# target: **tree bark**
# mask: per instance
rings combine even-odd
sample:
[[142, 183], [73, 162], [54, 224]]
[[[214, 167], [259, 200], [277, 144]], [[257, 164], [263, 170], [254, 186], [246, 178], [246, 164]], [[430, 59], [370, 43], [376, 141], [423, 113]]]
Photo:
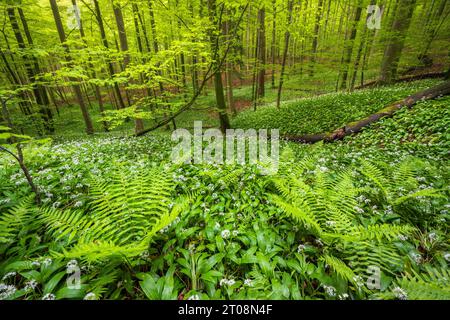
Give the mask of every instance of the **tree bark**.
[[[129, 52], [128, 41], [124, 23], [122, 10], [119, 4], [113, 1], [113, 9], [117, 27], [119, 35], [120, 47], [121, 51], [124, 55], [124, 69], [126, 69], [130, 62], [130, 57]], [[144, 130], [144, 124], [143, 119], [135, 118], [135, 133], [140, 132]], [[142, 52], [142, 45], [139, 46]]]
[[258, 14], [258, 57], [259, 63], [258, 78], [257, 95], [256, 99], [259, 100], [264, 98], [265, 94], [265, 85], [266, 51], [266, 45], [265, 24], [265, 7], [259, 9]]
[[[219, 115], [221, 131], [225, 133], [226, 129], [230, 129], [230, 123], [228, 115], [227, 110], [224, 93], [221, 69], [218, 63], [219, 45], [219, 33], [215, 36], [213, 31], [211, 32], [210, 37], [211, 44], [214, 63], [213, 61], [214, 77], [214, 83], [216, 99], [217, 106], [219, 110]], [[214, 27], [220, 29], [220, 22], [217, 15], [217, 9], [216, 0], [208, 0], [208, 5], [210, 13], [210, 21]]]
[[310, 69], [309, 76], [312, 77], [314, 76], [314, 65], [316, 62], [316, 58], [318, 45], [318, 41], [320, 25], [321, 14], [322, 12], [323, 0], [319, 0], [317, 9], [316, 16], [312, 45], [312, 49], [310, 65]]
[[[39, 111], [44, 122], [45, 129], [49, 132], [53, 132], [54, 128], [52, 122], [53, 117], [48, 105], [48, 98], [46, 95], [45, 88], [41, 85], [35, 83], [36, 75], [40, 73], [39, 65], [35, 57], [30, 57], [27, 53], [24, 57], [24, 64], [28, 79], [32, 87], [33, 94], [37, 103], [39, 107]], [[26, 46], [16, 17], [15, 12], [13, 7], [7, 7], [7, 11], [11, 26], [13, 30], [18, 45], [21, 50], [26, 50]], [[32, 65], [30, 61], [34, 61], [34, 66]]]
[[292, 20], [293, 0], [289, 0], [288, 5], [288, 21], [287, 30], [285, 34], [285, 45], [284, 49], [282, 65], [279, 84], [278, 90], [277, 97], [276, 107], [279, 109], [280, 107], [282, 88], [284, 81], [285, 66], [289, 48], [290, 34], [289, 28], [292, 22]]
[[[69, 67], [73, 65], [71, 56], [70, 55], [70, 51], [68, 45], [64, 42], [66, 42], [66, 37], [58, 7], [56, 1], [57, 0], [50, 0], [50, 2], [55, 22], [57, 29], [59, 35], [60, 41], [64, 48], [66, 53], [66, 59], [69, 63]], [[94, 131], [91, 119], [83, 98], [81, 88], [79, 84], [76, 84], [72, 86], [79, 105], [82, 112], [83, 118], [85, 123], [86, 129], [87, 134], [93, 134]], [[70, 81], [79, 81], [71, 76]]]
[[355, 13], [354, 18], [351, 25], [351, 30], [349, 38], [347, 41], [346, 46], [344, 58], [342, 66], [342, 77], [340, 89], [344, 91], [347, 87], [347, 80], [350, 66], [350, 62], [352, 57], [354, 44], [357, 33], [357, 29], [359, 22], [361, 18], [362, 8], [362, 4], [361, 0], [359, 0], [357, 4], [356, 12]]
[[391, 38], [385, 49], [384, 55], [381, 67], [380, 78], [380, 83], [387, 84], [391, 83], [396, 79], [398, 66], [403, 49], [406, 35], [409, 28], [412, 16], [414, 11], [414, 7], [416, 0], [399, 0], [395, 16], [391, 30], [392, 33]]

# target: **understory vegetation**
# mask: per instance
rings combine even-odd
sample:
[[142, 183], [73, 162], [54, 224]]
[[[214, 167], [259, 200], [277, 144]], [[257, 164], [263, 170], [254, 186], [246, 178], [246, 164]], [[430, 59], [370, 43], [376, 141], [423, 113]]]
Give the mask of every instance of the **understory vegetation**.
[[2, 0], [0, 8], [0, 300], [32, 300], [450, 300], [450, 159], [450, 0]]
[[[164, 133], [138, 138], [127, 138], [114, 136], [77, 139], [61, 139], [52, 143], [31, 144], [24, 150], [28, 164], [42, 195], [42, 205], [35, 206], [27, 183], [13, 159], [2, 157], [0, 208], [3, 213], [0, 223], [2, 298], [15, 299], [71, 298], [82, 299], [441, 299], [450, 299], [448, 225], [450, 205], [448, 183], [449, 97], [422, 102], [374, 125], [358, 135], [333, 144], [301, 145], [283, 142], [279, 173], [273, 176], [262, 176], [257, 167], [204, 165], [174, 165], [167, 162], [172, 146], [169, 135]], [[81, 288], [67, 289], [68, 268], [81, 269]], [[381, 269], [380, 289], [371, 290], [366, 283], [373, 267]], [[325, 96], [316, 98], [318, 110], [331, 99]], [[315, 128], [330, 128], [328, 118], [318, 117], [324, 121]], [[352, 95], [345, 94], [334, 99], [354, 101]], [[358, 99], [365, 97], [365, 92], [357, 92]], [[397, 91], [397, 87], [382, 90]]]

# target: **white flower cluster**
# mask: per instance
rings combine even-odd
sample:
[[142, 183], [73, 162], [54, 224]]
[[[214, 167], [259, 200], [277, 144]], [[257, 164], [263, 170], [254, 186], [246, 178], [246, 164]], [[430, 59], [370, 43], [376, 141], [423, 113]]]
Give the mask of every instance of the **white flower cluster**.
[[16, 272], [12, 271], [13, 272], [9, 272], [4, 275], [2, 279], [4, 281], [8, 279], [9, 278], [14, 277], [18, 274]]
[[31, 281], [27, 281], [25, 284], [24, 290], [27, 291], [34, 291], [38, 284], [36, 280], [29, 280]]
[[223, 239], [227, 239], [229, 238], [231, 234], [230, 230], [224, 229], [226, 230], [222, 230], [221, 235], [221, 236]]
[[48, 293], [46, 294], [42, 297], [42, 300], [55, 300], [56, 298], [56, 296], [54, 294]]
[[95, 293], [89, 292], [91, 293], [87, 293], [83, 299], [84, 300], [97, 300], [97, 297]]
[[326, 294], [332, 297], [334, 297], [336, 294], [336, 289], [332, 286], [323, 285], [324, 289]]
[[396, 298], [402, 300], [407, 300], [408, 297], [406, 291], [399, 287], [395, 287], [393, 290], [393, 292]]
[[420, 254], [413, 252], [410, 253], [411, 258], [416, 262], [414, 263], [420, 264], [422, 261], [422, 256]]
[[5, 300], [9, 298], [13, 295], [14, 295], [17, 290], [15, 286], [11, 285], [7, 285], [3, 283], [0, 283], [0, 300]]
[[228, 279], [224, 278], [220, 280], [219, 284], [221, 287], [225, 285], [230, 286], [234, 285], [235, 284], [235, 280], [233, 279]]

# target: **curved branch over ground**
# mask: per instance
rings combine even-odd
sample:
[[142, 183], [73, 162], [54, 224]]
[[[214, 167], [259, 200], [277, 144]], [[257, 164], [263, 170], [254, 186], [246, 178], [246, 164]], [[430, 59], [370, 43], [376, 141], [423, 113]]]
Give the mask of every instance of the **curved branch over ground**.
[[405, 107], [411, 108], [415, 104], [420, 101], [429, 100], [442, 96], [450, 94], [450, 81], [447, 81], [439, 85], [414, 94], [401, 101], [396, 102], [373, 114], [364, 119], [351, 123], [330, 133], [326, 133], [307, 135], [297, 136], [285, 135], [283, 138], [289, 141], [314, 144], [320, 141], [329, 142], [340, 140], [349, 135], [360, 132], [362, 129], [379, 120], [386, 117], [391, 117], [399, 110]]

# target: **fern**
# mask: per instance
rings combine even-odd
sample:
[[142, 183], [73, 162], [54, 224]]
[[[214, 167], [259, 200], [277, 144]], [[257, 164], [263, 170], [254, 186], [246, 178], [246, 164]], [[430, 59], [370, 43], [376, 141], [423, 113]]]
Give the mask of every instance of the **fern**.
[[13, 242], [15, 240], [22, 229], [27, 223], [28, 219], [32, 214], [33, 202], [33, 197], [27, 197], [21, 202], [17, 205], [12, 208], [7, 212], [1, 215], [0, 222], [0, 243], [5, 243], [5, 244]]
[[[327, 254], [321, 257], [335, 273], [353, 283], [355, 274], [364, 274], [370, 266], [378, 266], [387, 273], [394, 274], [402, 271], [402, 258], [393, 242], [401, 236], [409, 235], [414, 232], [415, 228], [409, 225], [372, 223], [364, 226], [359, 218], [357, 197], [362, 190], [355, 187], [353, 174], [351, 170], [347, 170], [334, 174], [315, 171], [314, 175], [306, 178], [304, 172], [305, 165], [301, 163], [300, 168], [284, 171], [279, 176], [272, 179], [279, 195], [271, 195], [272, 200], [282, 211], [284, 215], [292, 218], [313, 235], [323, 240]], [[376, 165], [363, 160], [360, 170], [381, 192], [384, 198], [389, 199], [393, 198], [392, 192], [397, 182], [390, 176], [384, 173], [380, 164]], [[406, 179], [413, 176], [406, 165], [401, 164], [397, 178]]]
[[183, 197], [169, 209], [174, 188], [170, 172], [163, 171], [159, 169], [153, 169], [148, 171], [140, 172], [134, 176], [125, 170], [114, 173], [110, 182], [92, 181], [91, 193], [92, 197], [91, 208], [88, 212], [77, 210], [60, 211], [56, 209], [43, 209], [40, 213], [40, 218], [47, 228], [48, 233], [56, 240], [66, 240], [68, 247], [59, 252], [54, 251], [53, 255], [71, 258], [80, 258], [89, 261], [95, 261], [114, 256], [123, 257], [135, 256], [146, 250], [150, 242], [156, 233], [169, 225], [184, 211], [191, 198]]
[[403, 277], [397, 280], [397, 284], [406, 294], [406, 298], [412, 300], [450, 300], [450, 273], [448, 268], [433, 268], [428, 266], [425, 271], [419, 275], [416, 271], [411, 274], [407, 274]]

